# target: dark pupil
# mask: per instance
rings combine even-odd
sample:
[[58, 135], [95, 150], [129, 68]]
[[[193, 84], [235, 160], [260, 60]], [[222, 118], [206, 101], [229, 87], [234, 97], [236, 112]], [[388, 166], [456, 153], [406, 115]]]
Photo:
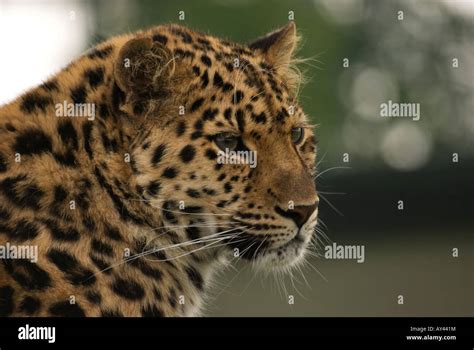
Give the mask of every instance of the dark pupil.
[[237, 146], [238, 141], [236, 137], [232, 135], [221, 135], [217, 137], [216, 142], [219, 147], [223, 150], [227, 149], [232, 150], [236, 148]]
[[302, 134], [302, 128], [296, 128], [292, 129], [292, 140], [294, 143], [298, 143], [300, 141]]
[[232, 149], [235, 144], [235, 139], [233, 138], [226, 138], [222, 140], [222, 144], [224, 148], [227, 148]]

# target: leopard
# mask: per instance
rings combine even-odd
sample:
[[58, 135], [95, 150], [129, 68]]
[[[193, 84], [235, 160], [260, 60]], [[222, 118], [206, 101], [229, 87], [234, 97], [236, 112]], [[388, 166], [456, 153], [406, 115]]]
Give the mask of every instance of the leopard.
[[[318, 220], [319, 199], [315, 184], [317, 141], [313, 123], [297, 101], [304, 75], [298, 68], [297, 51], [301, 37], [291, 21], [249, 43], [242, 44], [199, 32], [178, 24], [163, 24], [135, 32], [112, 37], [92, 47], [57, 73], [0, 107], [0, 247], [30, 247], [37, 259], [2, 255], [0, 263], [0, 315], [4, 317], [182, 317], [205, 315], [210, 294], [220, 271], [238, 261], [264, 271], [286, 271], [300, 265], [307, 258]], [[254, 165], [247, 161], [247, 154], [255, 154]]]

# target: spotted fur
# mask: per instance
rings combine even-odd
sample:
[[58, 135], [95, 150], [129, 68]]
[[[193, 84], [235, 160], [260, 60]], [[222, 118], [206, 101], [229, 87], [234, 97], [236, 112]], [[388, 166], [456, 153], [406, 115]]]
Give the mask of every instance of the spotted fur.
[[[315, 148], [313, 133], [296, 99], [298, 76], [291, 67], [296, 42], [295, 25], [290, 24], [261, 38], [249, 45], [239, 45], [175, 25], [158, 26], [146, 31], [115, 37], [88, 51], [46, 82], [0, 108], [0, 244], [33, 245], [38, 247], [38, 262], [7, 258], [0, 261], [0, 316], [178, 316], [199, 314], [210, 287], [212, 274], [231, 260], [237, 250], [240, 258], [257, 262], [265, 269], [284, 268], [301, 260], [316, 223], [318, 200], [314, 184]], [[223, 131], [240, 135], [240, 147], [257, 152], [257, 167], [252, 168], [247, 164], [220, 164], [216, 161], [219, 150], [214, 138]], [[96, 109], [95, 119], [56, 116], [57, 104], [65, 103], [93, 104]], [[291, 129], [304, 127], [304, 140], [295, 146], [291, 139]]]

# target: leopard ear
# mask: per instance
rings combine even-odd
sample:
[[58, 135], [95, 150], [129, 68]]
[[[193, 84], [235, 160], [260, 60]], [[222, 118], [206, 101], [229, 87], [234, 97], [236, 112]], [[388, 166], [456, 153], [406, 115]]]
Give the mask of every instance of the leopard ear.
[[126, 95], [129, 93], [141, 93], [147, 90], [151, 92], [151, 90], [155, 90], [167, 82], [173, 73], [174, 67], [174, 63], [171, 52], [159, 42], [153, 42], [152, 38], [144, 37], [140, 38], [132, 39], [124, 44], [120, 51], [114, 67], [114, 75], [117, 84]]
[[287, 25], [268, 34], [260, 38], [249, 44], [249, 48], [264, 56], [266, 61], [277, 70], [281, 67], [288, 67], [290, 64], [298, 42], [298, 37], [296, 33], [296, 27], [293, 21], [290, 21]]

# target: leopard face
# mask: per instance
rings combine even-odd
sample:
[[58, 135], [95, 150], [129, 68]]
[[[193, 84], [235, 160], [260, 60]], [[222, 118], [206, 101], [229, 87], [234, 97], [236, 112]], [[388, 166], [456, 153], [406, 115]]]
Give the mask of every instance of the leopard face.
[[[120, 66], [116, 67], [117, 82], [122, 93], [123, 106], [119, 107], [132, 113], [145, 115], [149, 122], [133, 143], [134, 175], [140, 193], [157, 210], [161, 212], [164, 226], [170, 229], [186, 226], [187, 240], [206, 242], [203, 248], [251, 261], [264, 268], [285, 268], [301, 261], [313, 234], [317, 219], [319, 201], [314, 183], [316, 147], [312, 128], [296, 100], [297, 77], [291, 72], [291, 59], [296, 43], [295, 26], [291, 23], [285, 27], [262, 38], [247, 46], [241, 46], [198, 34], [173, 25], [169, 31], [182, 37], [179, 47], [165, 33], [151, 38], [138, 39], [125, 45], [119, 56], [119, 64], [130, 58], [136, 65], [127, 70]], [[166, 96], [174, 96], [172, 102], [149, 92], [155, 90]], [[156, 79], [156, 71], [160, 71], [160, 78]]]

